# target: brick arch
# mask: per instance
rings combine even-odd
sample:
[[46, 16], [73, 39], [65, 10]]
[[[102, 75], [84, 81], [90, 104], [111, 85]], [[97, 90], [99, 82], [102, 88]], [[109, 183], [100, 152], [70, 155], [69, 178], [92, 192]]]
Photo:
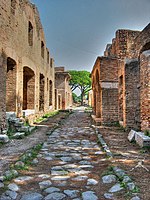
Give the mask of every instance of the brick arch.
[[26, 66], [24, 67], [23, 68], [23, 110], [32, 109], [34, 109], [34, 105], [35, 93], [35, 75], [34, 71], [30, 68]]
[[145, 51], [150, 50], [150, 41], [144, 45], [140, 50], [139, 54], [140, 54]]
[[16, 61], [9, 57], [7, 59], [7, 64], [6, 81], [6, 111], [8, 112], [12, 112], [10, 111], [16, 112], [16, 82], [17, 72], [16, 65]]

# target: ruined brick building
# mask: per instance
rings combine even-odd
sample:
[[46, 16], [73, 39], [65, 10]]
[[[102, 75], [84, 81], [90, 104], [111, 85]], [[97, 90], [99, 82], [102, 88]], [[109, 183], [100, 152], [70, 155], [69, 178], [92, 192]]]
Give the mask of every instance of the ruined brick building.
[[0, 128], [3, 129], [5, 128], [6, 112], [15, 112], [18, 116], [22, 116], [24, 111], [24, 115], [32, 115], [37, 117], [50, 110], [54, 110], [55, 106], [55, 79], [54, 60], [50, 57], [50, 53], [47, 47], [42, 26], [37, 8], [27, 0], [1, 0], [0, 3]]
[[115, 122], [119, 121], [121, 125], [128, 128], [141, 129], [143, 130], [150, 129], [150, 36], [150, 24], [148, 24], [141, 32], [137, 31], [129, 30], [120, 30], [116, 31], [116, 37], [112, 40], [112, 44], [108, 44], [104, 53], [104, 56], [98, 57], [95, 63], [91, 74], [93, 91], [93, 101], [94, 115], [93, 117], [96, 122], [102, 124], [108, 123]]
[[72, 104], [72, 93], [71, 89], [69, 85], [69, 81], [71, 77], [69, 73], [65, 71], [64, 67], [55, 67], [55, 85], [56, 89], [55, 90], [57, 94], [54, 96], [56, 97], [55, 100], [55, 109], [64, 109], [62, 110], [69, 108]]

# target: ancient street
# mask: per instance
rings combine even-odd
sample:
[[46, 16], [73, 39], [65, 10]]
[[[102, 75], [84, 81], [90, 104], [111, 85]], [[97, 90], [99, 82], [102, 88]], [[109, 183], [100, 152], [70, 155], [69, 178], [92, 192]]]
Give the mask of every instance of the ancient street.
[[[119, 170], [128, 181], [129, 179], [129, 190], [133, 191], [133, 186], [136, 187], [131, 178], [127, 176], [127, 174], [134, 178], [144, 193], [142, 195], [148, 196], [148, 188], [149, 172], [142, 168], [131, 171], [135, 166], [138, 158], [142, 160], [146, 158], [144, 165], [144, 167], [149, 168], [149, 157], [147, 153], [138, 155], [139, 151], [139, 148], [130, 144], [126, 139], [125, 133], [114, 127], [100, 127], [100, 130], [109, 146], [112, 148], [115, 157], [110, 159], [99, 143], [98, 138], [92, 124], [90, 113], [86, 112], [84, 107], [76, 107], [70, 115], [63, 111], [59, 114], [40, 123], [36, 131], [27, 137], [20, 140], [12, 140], [12, 142], [3, 146], [3, 155], [1, 152], [1, 158], [3, 159], [0, 166], [6, 179], [4, 189], [1, 182], [0, 189], [1, 195], [0, 200], [10, 200], [14, 199], [19, 200], [72, 200], [99, 200], [107, 199], [124, 200], [128, 189], [118, 185], [119, 181], [118, 176], [114, 175], [112, 170], [112, 166], [116, 166], [116, 171]], [[39, 145], [43, 143], [37, 155], [32, 160], [33, 149], [35, 145]], [[141, 173], [144, 178], [145, 182], [142, 181], [142, 177], [138, 176], [139, 172]], [[54, 124], [59, 124], [54, 131], [53, 127]], [[125, 172], [118, 168], [118, 165], [125, 169]], [[137, 196], [134, 192], [128, 199], [133, 196]], [[128, 147], [131, 150], [127, 153]], [[9, 151], [9, 156], [7, 156], [7, 151]], [[138, 200], [139, 197], [134, 197]], [[11, 174], [13, 170], [13, 177]], [[3, 179], [2, 175], [0, 179]]]
[[[103, 163], [107, 168], [107, 162], [104, 164], [105, 158], [103, 162], [103, 159], [105, 156], [97, 143], [97, 139], [95, 134], [93, 128], [90, 127], [90, 117], [82, 110], [78, 110], [69, 116], [67, 122], [53, 132], [44, 143], [42, 148], [40, 152], [37, 157], [37, 163], [35, 166], [31, 167], [29, 171], [23, 172], [15, 179], [13, 181], [19, 188], [16, 194], [18, 196], [17, 199], [27, 200], [32, 199], [44, 199], [48, 200], [57, 199], [87, 199], [92, 200], [101, 199], [100, 194], [99, 187], [100, 189], [101, 169]], [[2, 199], [10, 199], [7, 195], [7, 198], [3, 196]]]

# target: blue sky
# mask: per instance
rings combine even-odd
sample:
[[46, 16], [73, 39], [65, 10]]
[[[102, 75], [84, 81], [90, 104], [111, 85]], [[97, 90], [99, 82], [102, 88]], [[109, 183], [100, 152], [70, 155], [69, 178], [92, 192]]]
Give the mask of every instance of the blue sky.
[[107, 43], [111, 43], [112, 38], [115, 36], [115, 31], [118, 29], [123, 29], [142, 30], [150, 21], [150, 0], [31, 0], [37, 7], [39, 11], [42, 24], [44, 29], [47, 46], [49, 48], [51, 56], [54, 58], [56, 66], [65, 66], [66, 70], [70, 70], [74, 69], [79, 70], [84, 70], [91, 71], [97, 56], [102, 56], [105, 49]]

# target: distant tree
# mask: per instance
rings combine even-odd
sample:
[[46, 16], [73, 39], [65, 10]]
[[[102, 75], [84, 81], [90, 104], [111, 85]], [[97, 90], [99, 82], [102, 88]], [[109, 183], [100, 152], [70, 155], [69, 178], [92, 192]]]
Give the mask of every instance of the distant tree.
[[72, 93], [73, 101], [74, 103], [78, 103], [81, 102], [81, 99], [79, 95], [78, 97], [76, 93]]
[[90, 72], [86, 71], [80, 71], [73, 70], [69, 71], [69, 72], [71, 76], [70, 82], [71, 90], [73, 91], [78, 88], [81, 92], [81, 105], [83, 105], [83, 103], [84, 97], [88, 90], [89, 91], [91, 88], [91, 83]]

